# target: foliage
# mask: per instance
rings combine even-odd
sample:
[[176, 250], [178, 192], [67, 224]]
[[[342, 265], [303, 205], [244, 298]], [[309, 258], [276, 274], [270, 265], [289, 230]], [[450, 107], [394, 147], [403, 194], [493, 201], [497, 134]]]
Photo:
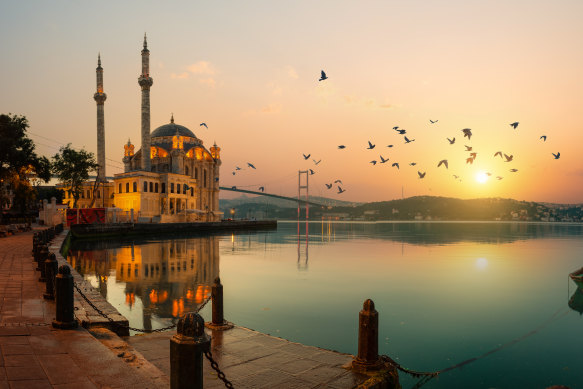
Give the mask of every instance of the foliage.
[[76, 150], [72, 148], [70, 143], [66, 146], [61, 148], [59, 152], [53, 156], [53, 161], [52, 168], [53, 172], [61, 181], [63, 185], [69, 189], [74, 200], [73, 208], [77, 208], [77, 202], [81, 195], [83, 183], [89, 179], [89, 173], [96, 171], [99, 165], [96, 163], [94, 154], [85, 150]]
[[41, 181], [49, 182], [50, 178], [50, 161], [45, 157], [39, 157], [35, 152], [35, 146], [33, 141], [27, 137], [26, 131], [29, 126], [25, 116], [0, 114], [0, 180], [2, 187], [0, 193], [0, 205], [4, 206], [9, 202], [8, 191], [12, 190], [14, 197], [14, 206], [22, 213], [34, 203], [35, 193], [30, 182]]

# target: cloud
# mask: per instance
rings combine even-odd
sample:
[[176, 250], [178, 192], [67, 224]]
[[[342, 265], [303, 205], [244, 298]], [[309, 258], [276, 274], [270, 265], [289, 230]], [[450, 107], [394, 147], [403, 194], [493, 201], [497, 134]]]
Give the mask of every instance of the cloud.
[[287, 75], [291, 78], [296, 79], [300, 78], [299, 77], [296, 71], [293, 67], [288, 65], [286, 68]]
[[379, 108], [390, 109], [396, 108], [395, 107], [395, 106], [391, 104], [381, 104], [380, 103]]
[[191, 73], [196, 74], [209, 75], [213, 75], [217, 72], [216, 71], [210, 62], [206, 61], [198, 61], [187, 68]]
[[280, 104], [273, 103], [266, 106], [261, 109], [261, 113], [269, 114], [273, 114], [280, 113], [282, 108], [281, 104]]
[[215, 88], [216, 84], [216, 80], [214, 78], [210, 77], [208, 78], [198, 79], [199, 82], [200, 83], [207, 86], [211, 88]]
[[174, 79], [185, 79], [189, 77], [189, 73], [185, 72], [179, 74], [171, 73], [171, 78]]
[[271, 89], [272, 90], [272, 94], [276, 96], [280, 96], [281, 95], [283, 91], [281, 87], [274, 82], [271, 82], [267, 84], [267, 87]]

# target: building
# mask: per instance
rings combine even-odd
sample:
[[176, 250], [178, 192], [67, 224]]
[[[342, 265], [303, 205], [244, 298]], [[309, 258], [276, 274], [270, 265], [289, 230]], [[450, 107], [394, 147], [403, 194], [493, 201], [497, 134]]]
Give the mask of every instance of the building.
[[[99, 169], [95, 182], [88, 182], [84, 187], [82, 198], [78, 202], [78, 207], [85, 208], [94, 206], [117, 208], [128, 214], [134, 215], [134, 221], [143, 222], [167, 222], [220, 221], [222, 214], [219, 209], [220, 148], [215, 144], [208, 150], [199, 138], [189, 129], [176, 123], [172, 114], [170, 123], [160, 126], [150, 133], [150, 90], [154, 82], [149, 73], [149, 52], [145, 35], [141, 53], [142, 59], [142, 70], [138, 80], [141, 90], [141, 149], [135, 151], [135, 147], [129, 139], [124, 148], [124, 172], [114, 175], [112, 183], [106, 179], [105, 148], [104, 104], [106, 99], [103, 87], [103, 71], [99, 55], [97, 71], [97, 90], [94, 96], [97, 106], [97, 132], [98, 146], [97, 161]], [[72, 206], [73, 200], [65, 189], [65, 200]]]

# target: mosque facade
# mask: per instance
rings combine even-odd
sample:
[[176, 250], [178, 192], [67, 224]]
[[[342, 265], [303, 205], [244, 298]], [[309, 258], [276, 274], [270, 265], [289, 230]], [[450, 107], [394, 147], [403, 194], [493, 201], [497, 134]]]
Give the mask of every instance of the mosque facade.
[[[78, 208], [100, 207], [117, 209], [134, 216], [134, 221], [149, 222], [162, 222], [220, 221], [222, 214], [219, 209], [220, 148], [215, 144], [207, 150], [204, 144], [189, 128], [175, 123], [172, 115], [170, 123], [160, 126], [150, 133], [150, 90], [154, 82], [149, 73], [149, 52], [145, 35], [142, 55], [142, 71], [138, 79], [141, 90], [141, 148], [137, 151], [129, 139], [125, 146], [123, 160], [124, 172], [114, 175], [112, 183], [106, 179], [104, 108], [106, 96], [103, 90], [103, 70], [99, 57], [96, 71], [97, 89], [94, 98], [97, 104], [97, 162], [99, 166], [96, 182], [88, 182], [84, 185], [82, 197], [78, 201]], [[65, 190], [64, 200], [71, 208], [74, 201], [69, 192]]]

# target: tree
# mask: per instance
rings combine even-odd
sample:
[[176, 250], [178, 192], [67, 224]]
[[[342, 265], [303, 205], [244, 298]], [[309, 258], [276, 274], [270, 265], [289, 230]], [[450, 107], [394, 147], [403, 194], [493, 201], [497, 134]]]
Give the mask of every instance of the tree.
[[35, 192], [31, 185], [31, 180], [41, 180], [46, 182], [50, 181], [50, 161], [45, 157], [39, 157], [35, 152], [35, 146], [33, 141], [27, 137], [26, 131], [29, 126], [25, 116], [0, 114], [0, 198], [0, 204], [3, 208], [10, 200], [8, 194], [11, 190], [14, 196], [13, 206], [23, 213], [35, 199]]
[[77, 207], [77, 202], [83, 190], [83, 183], [88, 181], [90, 172], [96, 171], [99, 165], [96, 163], [94, 154], [85, 150], [76, 150], [72, 148], [70, 143], [68, 145], [60, 148], [59, 152], [53, 156], [53, 161], [52, 168], [53, 172], [70, 191], [74, 199], [73, 209]]

